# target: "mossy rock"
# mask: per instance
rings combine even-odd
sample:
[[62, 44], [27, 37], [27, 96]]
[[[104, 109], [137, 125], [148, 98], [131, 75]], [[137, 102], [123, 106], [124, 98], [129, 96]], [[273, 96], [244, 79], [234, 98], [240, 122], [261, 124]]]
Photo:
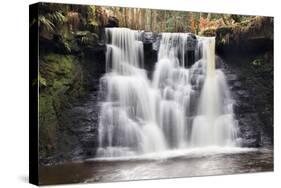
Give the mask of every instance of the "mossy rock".
[[219, 51], [224, 52], [228, 52], [233, 53], [233, 51], [238, 51], [244, 53], [255, 53], [274, 49], [273, 48], [273, 18], [269, 17], [260, 17], [258, 16], [250, 20], [244, 22], [226, 26], [220, 27], [216, 29], [216, 46]]
[[77, 57], [70, 55], [64, 55], [60, 54], [50, 53], [50, 54], [42, 56], [39, 60], [40, 71], [38, 79], [39, 79], [40, 92], [39, 95], [39, 124], [40, 141], [40, 156], [48, 156], [55, 152], [59, 146], [58, 145], [58, 130], [60, 126], [60, 115], [63, 110], [71, 106], [71, 101], [78, 96], [82, 95], [84, 91], [84, 84], [83, 80], [84, 78], [82, 69]]
[[211, 37], [216, 36], [216, 29], [207, 29], [203, 31], [200, 35], [208, 37]]
[[57, 139], [56, 138], [56, 133], [58, 126], [58, 120], [54, 106], [53, 96], [46, 94], [41, 94], [40, 92], [39, 99], [39, 141], [40, 145], [39, 150], [40, 154], [44, 156], [49, 155], [55, 151]]
[[73, 77], [78, 68], [78, 64], [76, 59], [74, 56], [68, 55], [53, 54], [49, 54], [49, 55], [42, 57], [40, 63], [40, 74], [41, 80], [45, 80], [47, 86], [50, 91], [51, 92], [55, 92], [62, 88], [63, 86], [67, 86], [71, 84], [73, 79]]
[[87, 26], [85, 26], [87, 30], [93, 33], [98, 33], [99, 28], [98, 23], [94, 20], [90, 21], [85, 25]]
[[77, 40], [79, 45], [82, 47], [86, 47], [91, 46], [97, 44], [99, 36], [95, 33], [88, 31], [78, 31], [74, 34]]

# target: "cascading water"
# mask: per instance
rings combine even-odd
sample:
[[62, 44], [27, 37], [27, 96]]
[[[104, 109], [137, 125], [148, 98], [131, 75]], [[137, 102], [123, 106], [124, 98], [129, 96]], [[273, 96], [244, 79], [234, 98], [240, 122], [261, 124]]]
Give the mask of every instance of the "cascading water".
[[99, 146], [96, 157], [110, 157], [133, 156], [150, 153], [155, 153], [175, 149], [208, 146], [235, 146], [236, 132], [236, 123], [232, 109], [233, 103], [223, 72], [215, 68], [214, 38], [199, 38], [198, 47], [196, 54], [204, 54], [190, 69], [186, 68], [185, 49], [188, 44], [188, 33], [162, 33], [158, 55], [158, 61], [155, 67], [152, 80], [148, 79], [146, 72], [143, 68], [143, 44], [140, 40], [141, 32], [123, 28], [106, 28], [106, 34], [107, 38], [106, 73], [100, 80], [101, 108], [99, 119]]
[[203, 63], [207, 65], [206, 68], [205, 79], [201, 93], [199, 102], [199, 106], [197, 114], [193, 121], [193, 124], [191, 138], [191, 146], [207, 146], [211, 145], [218, 146], [235, 146], [236, 142], [237, 134], [237, 122], [234, 117], [233, 108], [233, 104], [234, 102], [231, 98], [229, 89], [226, 80], [224, 73], [220, 69], [216, 69], [215, 60], [215, 38], [201, 38], [201, 42], [203, 43]]

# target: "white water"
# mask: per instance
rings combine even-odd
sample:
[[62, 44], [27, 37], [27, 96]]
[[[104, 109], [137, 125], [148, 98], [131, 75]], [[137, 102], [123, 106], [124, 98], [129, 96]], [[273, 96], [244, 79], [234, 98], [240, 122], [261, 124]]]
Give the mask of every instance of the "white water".
[[143, 68], [144, 59], [143, 50], [143, 45], [140, 39], [141, 32], [122, 28], [107, 28], [106, 33], [108, 40], [106, 59], [106, 74], [100, 79], [101, 103], [101, 108], [99, 120], [99, 146], [96, 157], [131, 157], [154, 153], [163, 153], [173, 150], [185, 150], [210, 146], [221, 147], [231, 147], [236, 146], [236, 123], [232, 109], [233, 102], [223, 72], [215, 68], [215, 38], [198, 38], [198, 50], [194, 53], [204, 55], [190, 68], [185, 68], [187, 60], [184, 55], [187, 43], [188, 34], [182, 33], [163, 33], [158, 54], [158, 61], [155, 67], [152, 80], [148, 79], [146, 72]]

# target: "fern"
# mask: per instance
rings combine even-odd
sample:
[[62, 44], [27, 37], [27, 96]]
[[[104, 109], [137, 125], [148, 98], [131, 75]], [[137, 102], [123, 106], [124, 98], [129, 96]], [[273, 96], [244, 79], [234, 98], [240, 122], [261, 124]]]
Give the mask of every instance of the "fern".
[[42, 86], [40, 85], [47, 86], [47, 82], [45, 78], [41, 77], [40, 73], [38, 76], [39, 85]]
[[66, 17], [60, 12], [56, 11], [52, 13], [49, 13], [45, 16], [54, 23], [57, 24], [61, 25], [62, 24], [67, 21]]
[[56, 25], [61, 25], [68, 20], [66, 18], [61, 12], [57, 11], [56, 11], [52, 13], [48, 13], [44, 15], [39, 15], [38, 18], [38, 26], [41, 27], [45, 28], [48, 32], [54, 32], [56, 27]]
[[50, 32], [54, 32], [55, 26], [49, 19], [44, 16], [39, 16], [38, 19], [38, 25], [39, 27], [43, 27], [47, 29], [46, 30]]

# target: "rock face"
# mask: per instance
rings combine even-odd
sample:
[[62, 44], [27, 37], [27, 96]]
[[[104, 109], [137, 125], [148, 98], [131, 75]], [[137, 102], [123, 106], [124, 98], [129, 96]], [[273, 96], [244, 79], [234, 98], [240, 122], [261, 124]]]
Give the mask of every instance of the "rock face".
[[64, 55], [51, 53], [47, 55], [41, 55], [39, 59], [39, 64], [40, 68], [39, 73], [39, 90], [40, 88], [39, 103], [40, 106], [39, 111], [39, 130], [40, 138], [39, 136], [40, 148], [39, 146], [40, 157], [47, 157], [51, 155], [55, 154], [58, 146], [58, 139], [57, 134], [60, 130], [60, 113], [63, 109], [70, 108], [71, 100], [83, 94], [84, 90], [83, 77], [84, 73], [81, 66], [78, 62], [77, 56], [69, 55]]
[[144, 68], [148, 71], [148, 75], [151, 79], [152, 75], [152, 74], [156, 61], [157, 63], [157, 50], [158, 50], [156, 46], [157, 40], [158, 42], [161, 40], [158, 40], [159, 36], [157, 33], [149, 32], [143, 32], [141, 37], [143, 42], [144, 48]]
[[216, 36], [216, 48], [218, 53], [222, 54], [241, 53], [245, 54], [250, 53], [261, 53], [269, 50], [273, 48], [273, 17], [255, 17], [255, 18], [247, 22], [229, 26], [225, 26], [214, 29], [205, 30], [202, 34], [205, 36]]
[[[39, 150], [40, 164], [56, 163], [61, 161], [82, 158], [94, 154], [95, 150], [95, 144], [99, 143], [94, 139], [97, 135], [95, 128], [90, 126], [97, 125], [96, 118], [98, 118], [97, 111], [95, 105], [97, 104], [96, 97], [98, 89], [98, 80], [105, 71], [105, 45], [99, 41], [96, 35], [88, 31], [78, 31], [73, 33], [70, 40], [58, 36], [51, 39], [45, 39], [41, 37], [40, 40], [42, 42], [39, 61], [40, 71], [39, 79], [40, 87], [40, 94], [39, 98], [40, 106], [39, 112], [40, 120], [40, 146]], [[87, 102], [85, 105], [85, 99]]]
[[235, 114], [239, 122], [240, 137], [242, 138], [242, 146], [247, 147], [256, 147], [271, 146], [273, 143], [273, 76], [273, 63], [271, 58], [264, 59], [263, 64], [258, 67], [252, 64], [251, 59], [256, 58], [256, 56], [252, 57], [245, 57], [236, 55], [236, 57], [225, 57], [223, 61], [227, 62], [221, 64], [227, 77], [228, 83], [232, 92], [232, 97], [236, 102], [234, 108]]
[[[82, 159], [87, 157], [94, 156], [98, 142], [97, 138], [98, 136], [97, 128], [98, 124], [98, 110], [99, 112], [98, 101], [99, 79], [104, 72], [104, 68], [97, 66], [98, 62], [104, 65], [106, 61], [99, 62], [102, 58], [95, 57], [95, 61], [91, 61], [84, 57], [77, 62], [74, 62], [74, 56], [69, 57], [65, 55], [54, 54], [43, 58], [40, 66], [44, 66], [39, 70], [42, 71], [40, 89], [40, 137], [40, 164], [44, 165], [54, 163], [62, 162], [66, 160], [73, 160]], [[55, 68], [50, 68], [53, 63]], [[97, 55], [101, 53], [93, 53]], [[91, 65], [96, 64], [96, 66]]]
[[98, 141], [98, 112], [99, 110], [97, 100], [97, 92], [92, 92], [86, 96], [81, 100], [73, 104], [72, 108], [64, 111], [60, 119], [61, 123], [63, 126], [59, 134], [60, 136], [59, 143], [61, 155], [64, 155], [66, 159], [81, 159], [92, 156], [95, 154]]

